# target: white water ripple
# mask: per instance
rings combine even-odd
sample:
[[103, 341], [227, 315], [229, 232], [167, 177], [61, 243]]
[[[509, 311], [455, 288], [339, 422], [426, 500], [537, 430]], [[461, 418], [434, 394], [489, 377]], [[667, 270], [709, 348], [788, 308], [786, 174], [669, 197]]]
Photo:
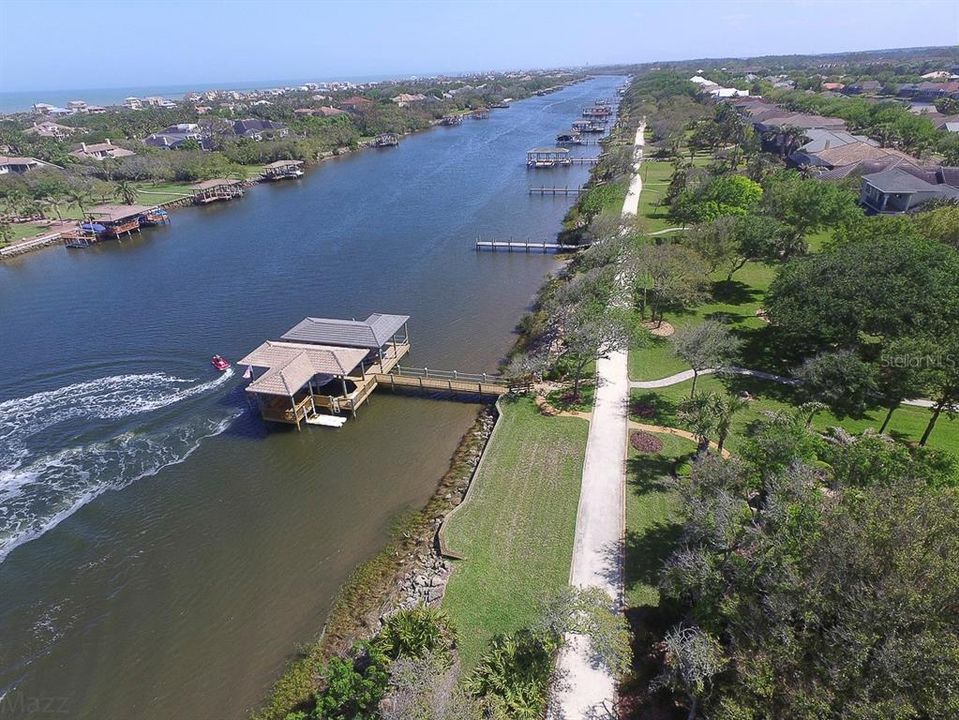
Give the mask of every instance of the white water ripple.
[[212, 381], [202, 383], [158, 373], [106, 377], [0, 403], [0, 563], [16, 547], [47, 532], [103, 492], [121, 488], [188, 458], [204, 439], [222, 433], [241, 412], [235, 408], [219, 409], [190, 415], [187, 422], [149, 430], [105, 431], [105, 437], [44, 453], [32, 453], [26, 446], [26, 439], [63, 421], [117, 420], [155, 411], [208, 392], [225, 383], [233, 373], [229, 370]]

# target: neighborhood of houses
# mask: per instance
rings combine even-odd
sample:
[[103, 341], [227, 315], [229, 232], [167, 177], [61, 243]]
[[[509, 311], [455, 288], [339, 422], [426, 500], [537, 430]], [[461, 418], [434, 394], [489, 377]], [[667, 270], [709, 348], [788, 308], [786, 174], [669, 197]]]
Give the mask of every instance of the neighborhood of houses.
[[[860, 202], [868, 212], [890, 214], [910, 212], [931, 201], [959, 202], [959, 168], [931, 165], [895, 148], [885, 147], [869, 137], [850, 133], [844, 119], [793, 111], [768, 102], [759, 96], [751, 96], [749, 91], [723, 87], [698, 74], [688, 79], [699, 86], [701, 92], [732, 104], [748, 117], [759, 137], [764, 150], [782, 156], [788, 165], [825, 180], [860, 178]], [[959, 115], [944, 115], [927, 103], [947, 97], [959, 100], [959, 77], [947, 71], [936, 71], [923, 76], [923, 82], [899, 86], [897, 96], [910, 104], [910, 110], [931, 120], [937, 129], [946, 132], [959, 132]], [[866, 81], [858, 84], [822, 83], [823, 92], [852, 95], [879, 94], [884, 90], [878, 81]], [[782, 75], [763, 78], [775, 87], [790, 88], [794, 85]], [[747, 73], [746, 80], [760, 79], [755, 74]]]

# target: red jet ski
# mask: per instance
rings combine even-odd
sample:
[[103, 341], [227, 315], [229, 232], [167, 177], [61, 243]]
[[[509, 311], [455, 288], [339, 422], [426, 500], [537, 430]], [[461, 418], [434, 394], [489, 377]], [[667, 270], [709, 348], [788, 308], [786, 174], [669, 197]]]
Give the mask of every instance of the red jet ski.
[[226, 370], [231, 366], [230, 362], [221, 356], [217, 354], [211, 358], [211, 363], [215, 368], [221, 372]]

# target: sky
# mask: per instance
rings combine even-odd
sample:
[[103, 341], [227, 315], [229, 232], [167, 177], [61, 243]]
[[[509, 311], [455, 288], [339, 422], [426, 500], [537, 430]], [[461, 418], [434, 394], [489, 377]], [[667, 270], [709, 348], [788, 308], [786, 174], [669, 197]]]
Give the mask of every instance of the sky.
[[952, 0], [611, 0], [418, 1], [382, 0], [0, 0], [0, 92], [243, 82], [389, 76], [675, 60], [706, 57], [736, 57], [959, 44], [959, 2]]

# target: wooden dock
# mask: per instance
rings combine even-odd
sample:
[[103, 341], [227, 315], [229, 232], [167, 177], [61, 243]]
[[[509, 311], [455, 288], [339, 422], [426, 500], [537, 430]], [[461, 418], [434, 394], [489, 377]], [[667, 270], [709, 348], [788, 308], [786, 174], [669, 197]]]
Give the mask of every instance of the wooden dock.
[[535, 253], [545, 254], [573, 251], [583, 246], [564, 245], [557, 243], [526, 241], [483, 241], [477, 240], [475, 244], [476, 251]]
[[527, 392], [529, 387], [528, 383], [513, 383], [498, 375], [464, 373], [453, 371], [395, 366], [392, 372], [375, 376], [378, 388], [397, 390], [417, 390], [482, 396], [483, 397], [497, 397], [513, 392]]
[[540, 195], [577, 195], [585, 191], [582, 188], [576, 187], [571, 188], [567, 186], [532, 186], [528, 188], [528, 193], [531, 195], [539, 194]]
[[572, 157], [568, 159], [570, 164], [578, 165], [592, 165], [598, 163], [598, 157]]

